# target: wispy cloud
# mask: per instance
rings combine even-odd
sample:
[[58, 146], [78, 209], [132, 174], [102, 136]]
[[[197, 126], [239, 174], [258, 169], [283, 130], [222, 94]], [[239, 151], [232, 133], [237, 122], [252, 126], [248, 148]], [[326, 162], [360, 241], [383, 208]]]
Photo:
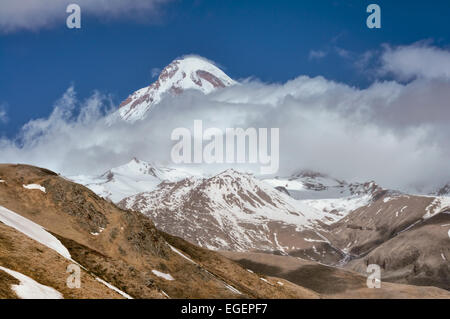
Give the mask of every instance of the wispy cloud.
[[311, 60], [317, 59], [316, 60], [322, 59], [332, 54], [338, 55], [340, 57], [346, 59], [352, 59], [354, 55], [351, 51], [345, 49], [337, 46], [334, 46], [330, 47], [325, 48], [327, 49], [317, 50], [310, 50], [308, 57], [310, 61]]
[[133, 15], [143, 16], [148, 14], [150, 19], [154, 17], [150, 14], [157, 12], [161, 5], [172, 0], [98, 0], [94, 1], [90, 0], [79, 0], [75, 1], [71, 0], [2, 0], [0, 3], [0, 33], [9, 33], [21, 30], [35, 31], [44, 28], [54, 27], [58, 22], [64, 27], [67, 16], [66, 8], [69, 3], [75, 3], [80, 6], [83, 14], [109, 18], [127, 18]]
[[6, 123], [8, 120], [8, 118], [5, 105], [4, 104], [0, 104], [0, 123]]
[[154, 78], [158, 77], [161, 72], [161, 68], [152, 68], [151, 71], [151, 77]]
[[335, 51], [338, 55], [339, 56], [343, 58], [347, 58], [347, 59], [352, 57], [352, 53], [350, 51], [337, 46], [335, 46], [334, 49]]
[[320, 50], [311, 50], [309, 53], [309, 59], [311, 60], [316, 59], [320, 59], [325, 57], [328, 53], [324, 51]]

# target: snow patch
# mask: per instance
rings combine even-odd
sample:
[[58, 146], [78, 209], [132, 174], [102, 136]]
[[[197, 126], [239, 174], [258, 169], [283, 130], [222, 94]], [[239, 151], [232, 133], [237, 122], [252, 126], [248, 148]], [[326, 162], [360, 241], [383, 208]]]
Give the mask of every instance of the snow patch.
[[321, 240], [309, 238], [305, 238], [303, 239], [307, 242], [323, 242], [327, 243], [329, 241], [323, 240]]
[[24, 299], [63, 299], [63, 295], [59, 292], [53, 288], [41, 284], [37, 282], [31, 278], [23, 274], [9, 269], [4, 267], [0, 266], [0, 270], [4, 271], [15, 278], [20, 281], [20, 285], [12, 285], [11, 288], [16, 294], [19, 298]]
[[97, 236], [103, 232], [104, 230], [104, 228], [102, 227], [100, 227], [99, 232], [91, 232], [91, 235], [96, 236]]
[[166, 280], [172, 281], [175, 279], [169, 274], [167, 274], [156, 270], [152, 270], [152, 273], [159, 277], [160, 277]]
[[22, 186], [26, 189], [33, 190], [39, 190], [43, 192], [44, 193], [46, 193], [46, 191], [45, 187], [42, 186], [38, 184], [27, 184], [29, 185], [24, 185]]
[[185, 255], [175, 248], [169, 244], [169, 246], [171, 249], [173, 251], [184, 258], [185, 259], [194, 264], [198, 264], [191, 259]]
[[98, 277], [96, 277], [96, 280], [100, 282], [112, 290], [118, 293], [124, 297], [124, 298], [129, 299], [133, 299], [132, 297], [114, 286]]
[[233, 292], [233, 293], [238, 294], [242, 294], [240, 291], [230, 285], [229, 285], [225, 283], [224, 283], [226, 288]]
[[1, 206], [0, 207], [0, 222], [2, 222], [6, 225], [15, 229], [24, 234], [30, 238], [44, 245], [60, 254], [62, 256], [68, 259], [71, 259], [71, 255], [65, 246], [55, 237], [48, 232], [41, 226], [24, 217], [9, 210]]
[[161, 293], [169, 299], [171, 299], [169, 295], [167, 293], [162, 290], [161, 289]]
[[259, 279], [267, 283], [268, 284], [273, 286], [273, 284], [272, 284], [267, 280], [265, 278], [261, 278]]

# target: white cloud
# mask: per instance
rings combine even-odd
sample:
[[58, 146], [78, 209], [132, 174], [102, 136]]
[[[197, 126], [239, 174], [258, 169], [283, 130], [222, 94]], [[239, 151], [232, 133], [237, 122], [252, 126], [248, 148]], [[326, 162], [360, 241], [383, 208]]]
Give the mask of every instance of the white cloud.
[[422, 43], [412, 45], [393, 47], [386, 45], [381, 57], [381, 61], [382, 65], [380, 70], [379, 70], [382, 75], [391, 74], [400, 80], [410, 80], [416, 78], [425, 78], [429, 79], [436, 78], [450, 78], [450, 51]]
[[[94, 1], [90, 0], [19, 0], [2, 0], [0, 3], [0, 33], [5, 33], [14, 32], [20, 30], [36, 30], [51, 27], [60, 22], [61, 27], [65, 27], [65, 21], [67, 17], [66, 8], [68, 4], [75, 3], [81, 6], [82, 18], [84, 14], [99, 16], [107, 18], [122, 18], [137, 15], [141, 17], [155, 12], [164, 3], [171, 0], [135, 0], [131, 1], [125, 0], [98, 0]], [[150, 19], [154, 16], [150, 15]]]

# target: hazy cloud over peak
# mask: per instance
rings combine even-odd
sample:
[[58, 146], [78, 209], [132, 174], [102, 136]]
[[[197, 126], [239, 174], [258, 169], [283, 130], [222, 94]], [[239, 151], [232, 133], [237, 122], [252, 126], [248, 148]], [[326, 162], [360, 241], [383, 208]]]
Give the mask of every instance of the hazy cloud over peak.
[[[204, 128], [280, 128], [280, 175], [287, 175], [300, 169], [311, 169], [350, 181], [366, 181], [373, 180], [386, 187], [408, 190], [412, 188], [431, 191], [450, 181], [450, 110], [448, 106], [450, 99], [450, 80], [442, 76], [418, 76], [406, 83], [394, 81], [378, 81], [363, 89], [318, 77], [300, 76], [283, 84], [267, 84], [252, 80], [248, 80], [238, 85], [222, 89], [208, 95], [189, 90], [178, 96], [167, 96], [152, 109], [148, 118], [131, 124], [122, 120], [108, 126], [105, 116], [111, 109], [111, 103], [107, 96], [97, 93], [85, 101], [78, 101], [74, 88], [70, 87], [64, 95], [55, 105], [53, 113], [47, 118], [30, 121], [15, 140], [0, 139], [0, 162], [23, 162], [45, 167], [67, 174], [83, 174], [98, 173], [127, 162], [134, 156], [143, 160], [170, 163], [170, 150], [174, 143], [170, 138], [172, 130], [179, 127], [192, 128], [195, 119], [203, 120]], [[423, 47], [418, 54], [437, 51], [432, 47]], [[396, 71], [395, 58], [388, 64]], [[390, 48], [389, 54], [395, 54], [397, 48]], [[74, 116], [76, 109], [81, 109], [80, 115]], [[445, 56], [444, 50], [437, 50], [441, 56]]]

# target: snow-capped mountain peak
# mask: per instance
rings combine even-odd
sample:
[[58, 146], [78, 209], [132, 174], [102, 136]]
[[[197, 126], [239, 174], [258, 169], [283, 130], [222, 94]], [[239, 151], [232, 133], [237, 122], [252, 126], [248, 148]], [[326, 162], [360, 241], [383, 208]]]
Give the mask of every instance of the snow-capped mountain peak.
[[163, 181], [174, 182], [187, 177], [196, 176], [198, 172], [181, 168], [169, 167], [164, 166], [154, 163], [150, 163], [134, 158], [131, 161], [123, 165], [110, 169], [99, 176], [87, 176], [83, 175], [75, 176], [70, 176], [69, 179], [75, 182], [82, 184], [86, 186], [99, 195], [112, 201], [117, 202], [126, 197], [139, 193], [153, 190]]
[[220, 69], [212, 63], [203, 58], [196, 56], [188, 56], [183, 58], [175, 60], [163, 69], [156, 82], [133, 93], [124, 101], [119, 106], [118, 115], [123, 119], [132, 122], [144, 118], [153, 105], [158, 104], [165, 94], [179, 94], [186, 90], [192, 89], [200, 91], [205, 94], [208, 94], [219, 88], [223, 88], [237, 83], [229, 77]]

